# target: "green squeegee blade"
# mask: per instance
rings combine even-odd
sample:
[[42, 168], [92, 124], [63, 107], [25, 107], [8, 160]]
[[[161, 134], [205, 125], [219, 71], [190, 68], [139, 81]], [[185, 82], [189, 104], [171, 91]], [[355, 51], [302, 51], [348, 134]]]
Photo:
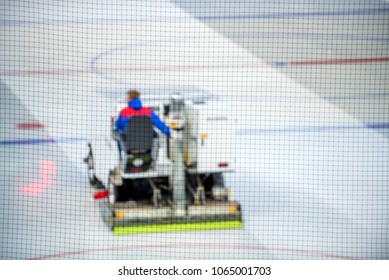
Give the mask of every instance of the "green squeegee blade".
[[237, 229], [242, 227], [242, 222], [238, 220], [234, 220], [232, 221], [226, 221], [204, 222], [178, 223], [172, 224], [160, 224], [138, 225], [130, 226], [132, 225], [122, 226], [117, 226], [113, 228], [114, 235], [142, 234], [151, 233], [175, 232], [184, 231], [209, 230], [233, 229]]

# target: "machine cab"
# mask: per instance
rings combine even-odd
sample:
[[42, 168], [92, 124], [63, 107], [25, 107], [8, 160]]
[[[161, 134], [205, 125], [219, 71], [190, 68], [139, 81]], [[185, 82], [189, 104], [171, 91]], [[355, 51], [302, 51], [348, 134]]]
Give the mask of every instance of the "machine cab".
[[[115, 132], [115, 119], [112, 117], [112, 128], [114, 139], [119, 140], [120, 146], [119, 166], [123, 179], [145, 178], [165, 176], [171, 175], [172, 171], [172, 165], [167, 156], [166, 145], [166, 137], [158, 135], [161, 134], [154, 129], [150, 116], [134, 116], [129, 118], [123, 135]], [[125, 108], [126, 104], [118, 104], [115, 109], [114, 115], [118, 115], [121, 109]], [[160, 110], [156, 110], [153, 106], [154, 113], [158, 114]]]
[[157, 144], [154, 148], [153, 141], [156, 135], [150, 117], [146, 116], [135, 116], [130, 118], [129, 119], [124, 134], [120, 136], [121, 140], [122, 150], [122, 156], [124, 159], [124, 169], [125, 173], [137, 172], [146, 171], [151, 167], [153, 159], [152, 156], [152, 151], [157, 148]]

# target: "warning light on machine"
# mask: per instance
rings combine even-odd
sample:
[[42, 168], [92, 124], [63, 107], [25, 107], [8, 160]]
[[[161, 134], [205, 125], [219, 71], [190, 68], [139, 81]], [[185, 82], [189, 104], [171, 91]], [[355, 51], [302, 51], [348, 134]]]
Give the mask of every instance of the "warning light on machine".
[[124, 213], [120, 212], [116, 212], [118, 213], [115, 213], [115, 217], [118, 218], [124, 218], [125, 217]]
[[173, 128], [173, 129], [178, 127], [178, 124], [175, 122], [171, 122], [167, 125], [171, 128]]
[[102, 190], [104, 191], [100, 191], [94, 194], [93, 197], [95, 200], [100, 199], [106, 198], [110, 195], [109, 194], [108, 190]]

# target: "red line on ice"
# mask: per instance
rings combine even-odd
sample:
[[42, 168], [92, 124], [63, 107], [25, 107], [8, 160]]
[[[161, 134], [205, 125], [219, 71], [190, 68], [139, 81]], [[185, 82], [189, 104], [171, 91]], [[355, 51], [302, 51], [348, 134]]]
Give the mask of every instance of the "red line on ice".
[[[222, 69], [228, 67], [233, 67], [236, 69], [254, 69], [264, 67], [269, 67], [269, 63], [263, 62], [265, 63], [254, 65], [194, 65], [166, 67], [165, 66], [157, 67], [133, 67], [125, 68], [121, 67], [117, 68], [97, 68], [101, 71], [112, 74], [116, 72], [125, 71], [127, 72], [132, 71], [188, 71], [202, 69]], [[325, 60], [303, 61], [281, 62], [291, 66], [328, 65], [356, 64], [371, 63], [378, 63], [389, 62], [389, 57], [377, 57], [375, 58], [359, 58], [341, 59]], [[54, 75], [71, 75], [93, 73], [93, 71], [86, 69], [57, 69], [55, 70], [40, 71], [34, 70], [24, 70], [6, 71], [0, 72], [0, 76], [31, 76]]]
[[276, 251], [294, 253], [303, 254], [336, 259], [351, 260], [357, 260], [358, 258], [330, 253], [317, 251], [300, 249], [288, 248], [282, 248], [263, 246], [238, 245], [224, 244], [163, 244], [161, 245], [131, 245], [127, 246], [111, 247], [96, 249], [89, 249], [74, 251], [64, 252], [30, 258], [33, 260], [42, 260], [65, 257], [67, 256], [89, 254], [106, 251], [119, 251], [150, 248], [149, 249], [166, 248], [170, 249], [175, 248], [197, 248], [201, 247], [209, 249], [211, 248], [232, 249], [242, 249], [264, 251]]
[[327, 60], [307, 61], [300, 61], [290, 62], [289, 64], [293, 66], [314, 65], [326, 65], [347, 64], [353, 64], [372, 63], [387, 62], [389, 61], [389, 57], [380, 57], [376, 58], [368, 58], [348, 59], [341, 59]]

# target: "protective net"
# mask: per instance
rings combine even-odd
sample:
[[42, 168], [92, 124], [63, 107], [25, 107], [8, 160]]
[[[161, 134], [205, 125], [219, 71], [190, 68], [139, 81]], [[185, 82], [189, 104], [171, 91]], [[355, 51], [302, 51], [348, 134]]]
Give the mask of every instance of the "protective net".
[[[225, 0], [177, 1], [152, 0], [146, 1], [9, 1], [0, 2], [0, 222], [0, 259], [377, 259], [388, 259], [389, 181], [389, 3], [385, 1]], [[154, 127], [154, 134], [141, 129], [126, 133], [127, 121], [138, 116], [150, 119]], [[137, 90], [141, 96], [127, 95], [127, 90]], [[138, 146], [126, 143], [133, 136]]]

